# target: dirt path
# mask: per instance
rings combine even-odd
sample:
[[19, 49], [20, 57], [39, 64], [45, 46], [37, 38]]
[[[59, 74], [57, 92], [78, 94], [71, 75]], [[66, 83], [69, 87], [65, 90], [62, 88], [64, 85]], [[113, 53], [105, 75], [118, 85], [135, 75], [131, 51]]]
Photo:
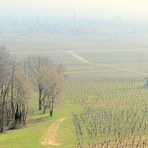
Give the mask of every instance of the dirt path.
[[47, 132], [43, 135], [41, 139], [42, 139], [41, 142], [42, 145], [49, 146], [57, 146], [61, 145], [61, 144], [57, 142], [57, 136], [58, 138], [57, 132], [59, 128], [59, 127], [61, 124], [66, 118], [61, 118], [59, 119], [52, 123], [52, 124], [49, 128]]
[[100, 66], [108, 68], [110, 68], [120, 71], [128, 72], [133, 73], [140, 75], [147, 76], [148, 74], [148, 73], [145, 73], [136, 71], [129, 69], [121, 68], [114, 66], [112, 66], [108, 64], [102, 64], [96, 63], [89, 61], [81, 56], [77, 54], [72, 51], [67, 51], [68, 55], [69, 54], [81, 62], [87, 64], [91, 65]]

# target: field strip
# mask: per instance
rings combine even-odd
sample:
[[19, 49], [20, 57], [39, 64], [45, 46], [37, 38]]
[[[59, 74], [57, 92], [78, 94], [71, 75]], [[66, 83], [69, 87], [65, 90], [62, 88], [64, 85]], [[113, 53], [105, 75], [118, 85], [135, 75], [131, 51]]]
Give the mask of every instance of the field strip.
[[67, 51], [67, 53], [68, 53], [78, 60], [82, 62], [83, 63], [89, 64], [93, 64], [93, 63], [87, 60], [75, 53], [71, 51]]
[[45, 54], [52, 53], [64, 53], [64, 51], [52, 50], [46, 50], [43, 52], [44, 51], [34, 50], [32, 51], [10, 51], [11, 54], [38, 54], [43, 53], [41, 54], [47, 53]]
[[59, 119], [52, 123], [52, 124], [49, 128], [47, 132], [42, 136], [41, 140], [41, 144], [47, 146], [51, 145], [54, 146], [58, 146], [62, 144], [58, 143], [57, 142], [57, 136], [58, 138], [57, 132], [59, 128], [59, 127], [61, 124], [66, 118], [61, 118]]
[[148, 74], [148, 73], [145, 73], [132, 70], [123, 68], [121, 68], [109, 65], [110, 64], [102, 64], [96, 63], [89, 61], [81, 56], [77, 54], [72, 51], [67, 51], [68, 55], [69, 54], [81, 62], [85, 64], [88, 64], [98, 66], [109, 68], [115, 69], [115, 70], [127, 72], [134, 73], [140, 75], [147, 76]]

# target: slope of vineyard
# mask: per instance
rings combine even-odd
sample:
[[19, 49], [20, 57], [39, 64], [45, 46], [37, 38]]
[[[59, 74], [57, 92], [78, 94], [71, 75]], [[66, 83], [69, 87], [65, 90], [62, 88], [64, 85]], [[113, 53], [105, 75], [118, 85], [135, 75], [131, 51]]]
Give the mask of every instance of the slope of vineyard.
[[146, 139], [148, 132], [148, 124], [147, 126], [148, 119], [147, 114], [148, 116], [148, 99], [147, 101], [148, 93], [147, 88], [144, 88], [140, 81], [118, 81], [113, 80], [109, 81], [98, 81], [78, 82], [77, 85], [72, 88], [75, 89], [71, 92], [75, 92], [75, 97], [73, 93], [72, 101], [76, 103], [81, 103], [84, 107], [84, 111], [80, 114], [73, 114], [73, 122], [75, 127], [78, 140], [78, 145], [85, 146], [93, 145], [98, 144], [105, 146], [108, 142], [108, 146], [111, 142], [115, 145], [120, 144], [121, 147], [124, 143], [128, 145], [132, 140], [134, 145], [137, 140], [140, 140], [139, 144], [143, 143], [143, 140]]
[[[92, 69], [87, 72], [84, 68], [84, 72], [82, 74], [82, 69], [78, 72], [72, 75], [71, 74], [69, 95], [72, 103], [81, 104], [83, 107], [83, 111], [78, 114], [73, 113], [73, 122], [75, 130], [77, 137], [77, 142], [76, 147], [84, 147], [88, 148], [92, 147], [99, 148], [104, 147], [108, 148], [113, 147], [147, 147], [148, 145], [147, 141], [148, 129], [148, 99], [148, 88], [144, 86], [143, 77], [137, 74], [132, 73], [128, 72], [114, 70], [106, 67], [97, 67], [92, 65]], [[90, 55], [93, 54], [90, 52], [89, 54], [85, 53], [82, 54], [89, 59], [97, 59], [101, 58], [94, 52], [95, 57]], [[122, 67], [125, 64], [131, 64], [126, 61], [118, 66]], [[129, 69], [133, 69], [132, 65]], [[88, 63], [84, 63], [87, 65]]]
[[[61, 52], [51, 51], [46, 54], [53, 62], [57, 64], [61, 63], [64, 68], [64, 74], [67, 81], [67, 91], [65, 100], [55, 102], [55, 113], [53, 118], [49, 118], [49, 113], [42, 115], [42, 112], [37, 111], [37, 95], [30, 104], [29, 119], [28, 124], [25, 128], [8, 132], [0, 135], [0, 148], [27, 148], [25, 147], [34, 148], [40, 148], [47, 147], [41, 144], [42, 137], [48, 130], [52, 124], [61, 118], [65, 117], [66, 119], [59, 127], [56, 132], [59, 145], [58, 147], [65, 148], [75, 148], [73, 147], [88, 148], [92, 147], [97, 148], [133, 147], [148, 147], [148, 138], [147, 140], [148, 132], [148, 88], [144, 86], [144, 76], [137, 73], [132, 73], [111, 68], [97, 65], [91, 65], [88, 63], [84, 63], [73, 57], [66, 50]], [[99, 62], [100, 56], [97, 51], [94, 58], [92, 54], [77, 52], [85, 58], [91, 61]], [[137, 71], [136, 67], [132, 67], [132, 64], [127, 62], [125, 63], [118, 63], [118, 67], [124, 68], [125, 65], [129, 65], [126, 68]], [[143, 63], [143, 72], [146, 72], [146, 67], [147, 63]], [[116, 64], [107, 62], [108, 65]], [[133, 61], [135, 66], [137, 61]], [[10, 143], [6, 142], [10, 140]], [[49, 147], [55, 147], [54, 145]]]

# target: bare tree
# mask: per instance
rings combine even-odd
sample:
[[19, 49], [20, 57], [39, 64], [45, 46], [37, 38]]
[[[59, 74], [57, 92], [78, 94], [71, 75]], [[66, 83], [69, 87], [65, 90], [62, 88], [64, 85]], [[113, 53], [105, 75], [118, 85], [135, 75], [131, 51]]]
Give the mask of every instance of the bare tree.
[[13, 83], [14, 87], [13, 94], [14, 99], [16, 108], [15, 111], [15, 124], [19, 122], [20, 124], [22, 120], [23, 121], [23, 125], [24, 123], [25, 125], [28, 111], [28, 102], [31, 98], [32, 89], [32, 85], [30, 81], [28, 76], [24, 70], [22, 65], [20, 64], [16, 64], [15, 67], [14, 81]]
[[20, 125], [22, 120], [24, 125], [25, 124], [28, 110], [27, 104], [30, 97], [31, 96], [30, 91], [31, 90], [30, 88], [31, 84], [27, 75], [21, 64], [17, 64], [11, 59], [9, 54], [5, 47], [0, 47], [0, 132], [4, 132], [3, 131], [6, 127], [7, 129], [11, 128], [15, 128], [18, 123], [19, 123]]
[[43, 112], [44, 114], [47, 108], [48, 108], [50, 112], [50, 117], [52, 117], [54, 106], [55, 100], [61, 97], [62, 97], [62, 93], [64, 92], [65, 88], [65, 80], [62, 74], [60, 73], [59, 72], [56, 66], [51, 67], [49, 68], [45, 66], [43, 69], [44, 77], [44, 83], [43, 81], [44, 86], [44, 90], [43, 107]]
[[43, 80], [42, 67], [44, 67], [44, 65], [49, 65], [49, 62], [47, 58], [37, 57], [30, 57], [26, 60], [25, 65], [26, 69], [28, 72], [33, 82], [36, 89], [38, 89], [38, 93], [39, 99], [38, 98], [39, 104], [39, 110], [43, 109], [42, 108], [42, 101], [44, 96], [43, 91], [44, 93], [43, 84]]
[[54, 100], [59, 97], [61, 93], [64, 88], [63, 86], [65, 85], [64, 77], [62, 73], [63, 68], [60, 64], [60, 66], [57, 66], [50, 61], [49, 62], [48, 58], [40, 57], [34, 57], [27, 59], [27, 66], [26, 66], [31, 76], [33, 80], [34, 78], [35, 85], [38, 90], [39, 102], [39, 110], [41, 110], [43, 109], [44, 114], [47, 108], [51, 109], [50, 110], [50, 116], [52, 116], [53, 110]]
[[0, 132], [3, 132], [4, 128], [4, 123], [5, 113], [7, 98], [7, 94], [9, 93], [9, 89], [11, 82], [11, 67], [12, 69], [10, 62], [11, 62], [9, 54], [5, 47], [3, 46], [4, 47], [0, 47]]

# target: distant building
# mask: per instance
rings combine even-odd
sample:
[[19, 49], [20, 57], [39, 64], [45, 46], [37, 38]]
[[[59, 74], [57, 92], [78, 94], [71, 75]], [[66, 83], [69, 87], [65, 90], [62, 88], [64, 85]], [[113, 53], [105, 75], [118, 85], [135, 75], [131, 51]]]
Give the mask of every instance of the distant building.
[[147, 77], [145, 78], [144, 79], [144, 86], [148, 86], [148, 77]]

